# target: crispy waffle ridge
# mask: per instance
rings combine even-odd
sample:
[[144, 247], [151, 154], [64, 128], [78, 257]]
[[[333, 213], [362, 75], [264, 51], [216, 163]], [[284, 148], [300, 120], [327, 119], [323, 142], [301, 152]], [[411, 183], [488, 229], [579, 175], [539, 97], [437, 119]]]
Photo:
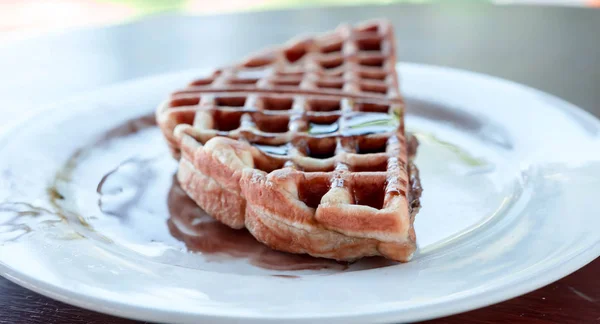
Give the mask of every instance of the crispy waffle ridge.
[[185, 88], [173, 94], [174, 99], [190, 100], [200, 93], [209, 90], [214, 92], [233, 91], [283, 92], [292, 93], [341, 95], [351, 97], [386, 98], [401, 102], [395, 68], [396, 63], [393, 30], [391, 25], [383, 20], [355, 26], [341, 25], [333, 32], [317, 36], [302, 37], [292, 40], [280, 47], [275, 47], [253, 55], [239, 64], [217, 70], [208, 77], [195, 80]]
[[[174, 154], [180, 161], [178, 177], [182, 187], [194, 201], [216, 219], [233, 228], [246, 228], [260, 241], [278, 250], [341, 260], [353, 260], [366, 256], [381, 255], [397, 261], [409, 261], [416, 248], [413, 220], [419, 208], [420, 188], [417, 169], [412, 162], [416, 148], [416, 139], [405, 139], [403, 119], [404, 106], [397, 89], [395, 70], [393, 38], [389, 24], [377, 21], [352, 28], [344, 25], [331, 34], [295, 41], [231, 67], [219, 70], [210, 78], [194, 81], [190, 87], [176, 93], [157, 110], [157, 119]], [[361, 86], [361, 70], [383, 70], [381, 80], [372, 80], [386, 85], [386, 91], [371, 93]], [[361, 60], [360, 47], [382, 53], [382, 66], [364, 68], [353, 65]], [[349, 59], [328, 70], [318, 63], [333, 53]], [[330, 79], [342, 82], [342, 86], [320, 90], [319, 84]], [[253, 83], [231, 82], [249, 74], [252, 69], [257, 81]], [[377, 45], [357, 45], [357, 40], [378, 39]], [[272, 82], [283, 74], [295, 82], [285, 83]], [[298, 44], [303, 44], [305, 50], [297, 50]], [[261, 63], [264, 57], [275, 58]]]

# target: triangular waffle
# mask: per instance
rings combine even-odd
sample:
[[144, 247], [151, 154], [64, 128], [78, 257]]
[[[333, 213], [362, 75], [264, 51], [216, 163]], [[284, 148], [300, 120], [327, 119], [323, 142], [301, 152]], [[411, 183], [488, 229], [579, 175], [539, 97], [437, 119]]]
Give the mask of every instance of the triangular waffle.
[[355, 26], [341, 25], [335, 31], [317, 36], [310, 36], [293, 39], [282, 46], [275, 47], [250, 56], [241, 62], [218, 70], [208, 77], [195, 80], [186, 88], [175, 94], [175, 96], [208, 91], [255, 91], [339, 95], [354, 97], [387, 98], [393, 100], [401, 100], [395, 69], [396, 62], [393, 29], [388, 22], [378, 21]]
[[[273, 93], [288, 93], [355, 98], [369, 98], [387, 100], [403, 105], [395, 69], [396, 59], [395, 43], [392, 25], [383, 19], [360, 24], [354, 27], [344, 23], [333, 31], [319, 35], [295, 38], [280, 46], [276, 46], [251, 55], [242, 61], [215, 71], [209, 76], [194, 80], [188, 86], [173, 93], [169, 102], [170, 107], [191, 107], [206, 104], [200, 101], [201, 96], [211, 93], [234, 92]], [[173, 151], [178, 151], [173, 135], [173, 130], [176, 125], [193, 119], [193, 109], [166, 110], [159, 112], [158, 118], [164, 133]], [[245, 104], [239, 100], [232, 99], [222, 105], [237, 106]], [[265, 109], [279, 110], [288, 107], [275, 107], [271, 105]]]
[[[186, 89], [177, 92], [157, 110], [157, 119], [173, 151], [180, 160], [178, 179], [187, 194], [212, 216], [233, 228], [246, 228], [260, 241], [278, 250], [343, 260], [353, 260], [364, 256], [381, 255], [399, 261], [408, 261], [416, 248], [413, 220], [419, 205], [420, 192], [417, 171], [411, 161], [416, 149], [416, 139], [405, 139], [403, 119], [404, 105], [397, 86], [392, 28], [388, 23], [379, 21], [360, 25], [354, 28], [343, 26], [328, 34], [295, 41], [253, 57], [243, 63], [219, 70], [212, 77], [195, 81]], [[341, 56], [342, 63], [326, 69], [321, 62], [338, 61]], [[365, 91], [365, 84], [376, 85], [386, 91]], [[372, 59], [382, 63], [377, 66], [366, 66], [360, 63]], [[321, 87], [328, 83], [341, 82], [342, 86]], [[377, 80], [364, 77], [366, 72], [377, 76]]]

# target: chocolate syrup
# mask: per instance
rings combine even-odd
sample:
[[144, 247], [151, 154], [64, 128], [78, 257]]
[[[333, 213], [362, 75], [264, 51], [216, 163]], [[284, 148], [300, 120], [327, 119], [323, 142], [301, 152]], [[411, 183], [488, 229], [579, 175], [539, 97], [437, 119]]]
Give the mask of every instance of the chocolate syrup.
[[290, 147], [288, 144], [280, 145], [271, 145], [253, 144], [254, 146], [258, 148], [262, 151], [269, 154], [273, 155], [284, 156], [288, 154], [289, 152]]
[[[177, 163], [170, 155], [159, 131], [150, 117], [146, 116], [126, 123], [108, 132], [93, 144], [78, 151], [60, 174], [61, 185], [52, 187], [51, 200], [60, 202], [57, 207], [76, 201], [80, 209], [75, 212], [79, 215], [68, 222], [85, 222], [86, 233], [80, 233], [91, 240], [100, 235], [107, 238], [106, 242], [119, 246], [122, 252], [142, 255], [158, 262], [211, 271], [243, 273], [264, 273], [260, 268], [276, 272], [270, 274], [292, 278], [295, 274], [279, 274], [278, 271], [310, 271], [328, 273], [370, 269], [397, 263], [377, 258], [368, 258], [352, 264], [308, 256], [275, 251], [259, 242], [246, 230], [234, 230], [213, 219], [190, 199], [181, 188], [173, 175], [176, 171]], [[240, 267], [240, 261], [248, 263], [256, 267]], [[97, 206], [96, 211], [91, 205], [95, 199]]]
[[231, 257], [246, 258], [252, 264], [262, 268], [281, 271], [300, 270], [316, 270], [327, 269], [344, 270], [348, 268], [348, 264], [336, 262], [332, 260], [302, 255], [286, 253], [273, 250], [259, 242], [245, 229], [239, 230], [233, 229], [215, 220], [193, 202], [180, 187], [175, 179], [168, 196], [168, 203], [170, 216], [167, 223], [170, 231], [173, 236], [184, 242], [189, 250], [206, 254], [223, 254]]
[[290, 275], [286, 275], [276, 274], [271, 276], [276, 277], [290, 279], [296, 279], [300, 278], [300, 276]]
[[399, 124], [399, 120], [394, 115], [385, 113], [364, 113], [360, 114], [357, 114], [350, 116], [346, 119], [347, 126], [342, 135], [347, 136], [354, 136], [389, 132], [395, 131]]

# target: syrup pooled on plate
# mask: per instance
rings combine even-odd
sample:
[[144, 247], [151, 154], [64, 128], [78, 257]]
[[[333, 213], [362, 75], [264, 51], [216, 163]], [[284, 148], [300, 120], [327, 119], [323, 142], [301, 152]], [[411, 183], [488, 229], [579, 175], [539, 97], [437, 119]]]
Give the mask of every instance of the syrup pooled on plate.
[[345, 263], [339, 263], [329, 259], [316, 258], [306, 255], [293, 254], [276, 251], [259, 242], [245, 229], [239, 230], [233, 229], [215, 220], [195, 204], [183, 191], [175, 179], [168, 197], [168, 203], [170, 216], [168, 222], [169, 229], [172, 235], [185, 243], [189, 250], [209, 254], [221, 253], [230, 256], [247, 258], [251, 264], [267, 269], [278, 270], [308, 270], [331, 269], [345, 270], [349, 266]]
[[369, 269], [395, 264], [378, 258], [367, 258], [351, 264], [313, 257], [275, 251], [259, 242], [246, 230], [234, 230], [213, 219], [195, 204], [182, 190], [173, 175], [178, 164], [170, 155], [157, 128], [148, 124], [144, 117], [108, 131], [101, 140], [77, 152], [67, 165], [56, 188], [65, 199], [60, 201], [60, 205], [76, 205], [76, 217], [69, 218], [70, 223], [85, 222], [85, 227], [80, 227], [84, 236], [91, 239], [101, 236], [114, 247], [125, 253], [135, 253], [162, 263], [210, 271], [279, 275], [278, 271], [295, 271], [285, 275], [328, 274], [346, 271]]
[[[122, 253], [140, 256], [162, 263], [215, 272], [254, 274], [282, 274], [273, 269], [315, 269], [322, 261], [307, 262], [308, 256], [286, 255], [278, 259], [279, 251], [271, 254], [270, 249], [254, 240], [250, 240], [247, 231], [236, 231], [217, 223], [193, 205], [182, 203], [182, 212], [200, 216], [195, 220], [181, 221], [190, 215], [176, 215], [173, 203], [167, 198], [178, 190], [172, 179], [178, 164], [171, 156], [158, 128], [154, 123], [154, 116], [146, 116], [128, 121], [100, 135], [99, 140], [75, 152], [59, 173], [49, 192], [54, 193], [49, 199], [70, 212], [64, 213], [70, 225], [80, 222], [85, 226], [75, 226], [76, 230], [87, 239], [97, 240], [99, 236], [110, 240], [112, 245]], [[421, 142], [418, 158], [423, 170], [422, 180], [432, 184], [430, 190], [447, 191], [443, 183], [464, 183], [465, 188], [475, 186], [488, 193], [493, 187], [485, 186], [487, 174], [473, 171], [483, 168], [488, 171], [490, 163], [471, 163], [472, 159], [461, 138], [449, 138], [450, 143], [462, 143], [457, 150], [422, 137], [423, 131], [429, 129], [426, 122], [438, 116], [437, 111], [446, 109], [427, 102], [419, 102], [408, 98], [408, 116]], [[379, 118], [350, 120], [350, 126], [369, 131], [384, 131], [392, 126], [394, 117], [381, 114]], [[496, 143], [478, 129], [482, 126], [455, 112], [455, 118], [443, 117], [458, 128], [470, 131], [484, 143]], [[427, 251], [429, 246], [456, 232], [454, 222], [443, 225], [448, 231], [421, 232], [420, 251]], [[347, 271], [365, 270], [398, 264], [378, 258], [365, 258], [349, 265]], [[284, 275], [327, 274], [341, 272], [344, 266], [333, 262], [328, 269], [288, 272]], [[288, 146], [256, 146], [273, 155], [287, 155]], [[417, 218], [417, 227], [429, 228], [441, 220], [432, 216]], [[444, 212], [435, 210], [430, 203], [428, 216]], [[424, 117], [416, 114], [425, 111], [432, 113]], [[441, 159], [451, 162], [445, 164], [433, 163]], [[441, 194], [433, 196], [443, 199], [447, 196]], [[492, 138], [504, 138], [501, 133]], [[417, 104], [419, 109], [410, 109]], [[185, 201], [185, 196], [177, 199]], [[297, 261], [299, 265], [289, 264]]]

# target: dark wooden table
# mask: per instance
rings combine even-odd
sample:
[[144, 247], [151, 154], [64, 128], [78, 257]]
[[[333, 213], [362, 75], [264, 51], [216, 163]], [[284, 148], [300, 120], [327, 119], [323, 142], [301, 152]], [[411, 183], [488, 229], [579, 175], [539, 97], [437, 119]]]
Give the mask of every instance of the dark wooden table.
[[[343, 21], [355, 21], [376, 17], [388, 17], [396, 26], [401, 60], [462, 68], [494, 75], [520, 82], [556, 95], [600, 116], [600, 11], [591, 9], [515, 6], [498, 7], [490, 5], [452, 2], [445, 4], [339, 8], [241, 14], [207, 17], [159, 16], [130, 24], [57, 33], [39, 38], [0, 44], [0, 112], [10, 119], [33, 107], [105, 85], [154, 74], [226, 63], [260, 47], [281, 42], [296, 34], [330, 29]], [[557, 282], [524, 296], [482, 309], [434, 321], [438, 323], [600, 323], [600, 258], [584, 268]], [[135, 323], [130, 321], [96, 313], [53, 301], [0, 278], [0, 323]]]

